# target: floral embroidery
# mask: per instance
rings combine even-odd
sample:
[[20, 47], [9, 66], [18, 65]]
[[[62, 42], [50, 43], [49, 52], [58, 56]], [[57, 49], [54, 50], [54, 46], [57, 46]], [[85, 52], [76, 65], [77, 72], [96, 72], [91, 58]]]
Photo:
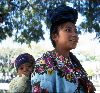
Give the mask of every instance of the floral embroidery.
[[47, 89], [42, 89], [40, 86], [40, 82], [36, 82], [38, 83], [35, 83], [32, 89], [33, 89], [32, 92], [33, 93], [49, 93]]
[[41, 89], [40, 86], [34, 86], [33, 90], [34, 89], [32, 92], [35, 93], [41, 93]]
[[41, 74], [48, 73], [49, 75], [53, 74], [54, 71], [57, 71], [59, 76], [62, 77], [64, 77], [67, 81], [74, 82], [74, 84], [77, 80], [79, 78], [83, 76], [87, 76], [85, 74], [80, 67], [76, 66], [76, 64], [73, 64], [70, 58], [68, 59], [65, 58], [61, 55], [60, 55], [54, 51], [50, 51], [52, 52], [46, 52], [43, 56], [42, 58], [38, 59], [36, 64], [36, 68], [35, 68], [37, 73]]
[[49, 68], [48, 71], [49, 76], [50, 75], [53, 74], [54, 70], [53, 72], [53, 69]]
[[45, 60], [40, 60], [40, 64], [45, 64]]

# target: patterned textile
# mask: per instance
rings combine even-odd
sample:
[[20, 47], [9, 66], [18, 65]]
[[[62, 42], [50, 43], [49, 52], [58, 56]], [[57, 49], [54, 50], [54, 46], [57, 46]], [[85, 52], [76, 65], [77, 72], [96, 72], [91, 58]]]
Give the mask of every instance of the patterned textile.
[[[80, 89], [78, 86], [78, 79], [82, 77], [87, 77], [86, 73], [80, 64], [80, 63], [73, 62], [75, 63], [72, 62], [75, 60], [72, 60], [72, 53], [70, 53], [70, 57], [67, 59], [65, 58], [61, 55], [60, 55], [54, 51], [49, 51], [44, 54], [43, 55], [42, 57], [37, 59], [35, 69], [35, 73], [33, 73], [32, 80], [32, 87], [33, 85], [32, 92], [35, 93], [39, 93], [41, 92], [46, 93], [50, 92], [49, 93], [55, 92], [60, 93], [84, 93], [83, 89], [80, 85]], [[74, 56], [73, 58], [75, 58]]]
[[[32, 91], [30, 90], [31, 89], [31, 83], [29, 84], [29, 77], [26, 77], [25, 75], [22, 75], [22, 77], [17, 76], [17, 77], [14, 78], [10, 83], [9, 85], [9, 93], [30, 93]], [[29, 86], [30, 85], [30, 86]]]

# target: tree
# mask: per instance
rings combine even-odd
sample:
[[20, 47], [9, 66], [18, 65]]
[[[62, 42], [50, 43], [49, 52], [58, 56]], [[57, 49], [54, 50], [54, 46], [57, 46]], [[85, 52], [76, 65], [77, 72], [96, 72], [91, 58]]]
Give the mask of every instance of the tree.
[[14, 67], [14, 62], [16, 58], [17, 57], [19, 57], [17, 56], [23, 53], [28, 53], [32, 55], [35, 59], [39, 57], [37, 56], [40, 56], [42, 53], [47, 51], [48, 50], [44, 48], [40, 45], [35, 43], [31, 43], [31, 49], [28, 45], [20, 46], [17, 48], [13, 48], [5, 47], [7, 48], [0, 47], [0, 73], [4, 73], [13, 74], [11, 75], [16, 74], [16, 69]]
[[99, 4], [99, 0], [3, 0], [1, 1], [0, 2], [0, 41], [1, 41], [7, 38], [5, 37], [11, 36], [9, 37], [14, 36], [15, 40], [16, 41], [21, 43], [25, 43], [30, 44], [32, 40], [33, 41], [40, 42], [38, 41], [45, 38], [43, 36], [44, 32], [42, 28], [42, 21], [47, 24], [48, 24], [47, 17], [46, 19], [47, 13], [47, 9], [52, 9], [57, 6], [61, 4], [67, 4], [67, 2], [69, 2], [73, 4], [78, 10], [80, 13], [86, 17], [86, 21], [83, 22], [80, 26], [78, 31], [80, 32], [80, 29], [87, 29], [83, 31], [92, 32], [96, 31], [95, 32], [97, 33], [97, 37], [100, 38], [100, 34], [99, 29], [100, 29], [99, 20], [100, 22], [99, 13], [100, 13], [99, 8], [100, 10]]
[[99, 0], [94, 0], [96, 1], [92, 0], [87, 0], [84, 2], [80, 1], [82, 0], [77, 0], [75, 4], [74, 2], [74, 6], [76, 6], [76, 7], [81, 14], [86, 17], [86, 20], [85, 21], [81, 23], [81, 24], [80, 26], [82, 30], [83, 28], [85, 32], [91, 32], [89, 33], [96, 32], [97, 33], [97, 37], [100, 38], [100, 26], [99, 21], [100, 23], [100, 16], [99, 18], [100, 10], [99, 12], [100, 8], [99, 6], [100, 2]]
[[0, 66], [0, 72], [4, 72], [5, 70], [5, 73], [9, 73], [12, 69], [13, 67], [14, 69], [14, 65], [12, 61], [14, 61], [12, 59], [16, 60], [14, 58], [24, 51], [25, 51], [25, 50], [21, 48], [17, 49], [13, 48], [6, 47], [8, 48], [0, 48], [0, 64], [1, 68]]

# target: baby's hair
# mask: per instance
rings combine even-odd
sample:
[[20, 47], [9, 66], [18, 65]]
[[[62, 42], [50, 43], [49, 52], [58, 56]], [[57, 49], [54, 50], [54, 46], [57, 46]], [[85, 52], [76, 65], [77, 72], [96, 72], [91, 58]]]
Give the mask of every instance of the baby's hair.
[[21, 65], [27, 63], [31, 63], [34, 67], [35, 61], [35, 60], [33, 56], [27, 53], [23, 53], [25, 54], [21, 54], [16, 58], [15, 62], [15, 66], [17, 70], [18, 70], [18, 69]]

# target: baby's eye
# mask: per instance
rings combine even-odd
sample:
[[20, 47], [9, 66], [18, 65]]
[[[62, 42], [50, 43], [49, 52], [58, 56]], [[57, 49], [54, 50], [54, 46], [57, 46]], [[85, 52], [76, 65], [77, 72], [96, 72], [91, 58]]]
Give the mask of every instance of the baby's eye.
[[32, 65], [27, 65], [27, 67], [32, 67]]
[[32, 66], [27, 66], [30, 67]]
[[18, 68], [21, 70], [23, 70], [23, 67]]

